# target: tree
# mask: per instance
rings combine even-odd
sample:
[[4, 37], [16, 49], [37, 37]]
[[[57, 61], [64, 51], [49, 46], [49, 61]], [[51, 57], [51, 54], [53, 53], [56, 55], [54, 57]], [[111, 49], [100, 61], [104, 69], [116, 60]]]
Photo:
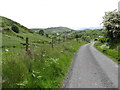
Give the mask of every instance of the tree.
[[103, 17], [104, 21], [103, 19], [103, 24], [107, 33], [107, 37], [110, 39], [110, 43], [114, 43], [112, 42], [117, 43], [120, 41], [120, 15], [115, 9], [114, 11], [106, 12], [105, 11], [105, 16]]
[[19, 28], [15, 25], [14, 24], [11, 28], [14, 32], [19, 33]]
[[47, 37], [50, 35], [46, 34], [45, 33], [46, 37]]
[[39, 34], [44, 35], [44, 31], [42, 29], [41, 31], [40, 29]]
[[76, 33], [75, 37], [78, 43], [78, 41], [79, 35], [77, 34]]
[[75, 38], [79, 38], [79, 35], [77, 34], [76, 33]]

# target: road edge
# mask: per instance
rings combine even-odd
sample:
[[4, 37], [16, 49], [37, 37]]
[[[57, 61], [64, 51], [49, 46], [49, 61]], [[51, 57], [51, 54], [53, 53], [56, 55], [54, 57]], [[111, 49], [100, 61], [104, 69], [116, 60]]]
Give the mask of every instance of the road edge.
[[72, 75], [73, 71], [73, 69], [72, 69], [74, 66], [74, 64], [76, 60], [76, 58], [81, 47], [85, 45], [87, 44], [85, 44], [81, 46], [80, 47], [77, 52], [73, 54], [74, 56], [71, 63], [68, 71], [63, 81], [62, 88], [66, 88], [66, 85], [69, 83], [71, 75]]

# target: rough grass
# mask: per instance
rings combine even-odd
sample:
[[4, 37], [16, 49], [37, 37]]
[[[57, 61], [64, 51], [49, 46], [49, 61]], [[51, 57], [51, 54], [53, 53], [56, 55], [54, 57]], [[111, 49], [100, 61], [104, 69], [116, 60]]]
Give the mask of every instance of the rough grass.
[[3, 75], [2, 73], [3, 81], [3, 88], [58, 88], [62, 87], [62, 82], [65, 76], [68, 71], [70, 65], [72, 61], [73, 55], [73, 53], [75, 53], [81, 45], [85, 44], [85, 42], [81, 42], [79, 43], [73, 40], [71, 41], [69, 41], [54, 45], [54, 48], [51, 47], [51, 45], [32, 46], [30, 47], [32, 53], [29, 55], [26, 54], [25, 49], [24, 47], [8, 48], [4, 48], [3, 51], [3, 59], [2, 63], [3, 67]]
[[40, 34], [34, 34], [36, 33], [32, 34], [30, 33], [22, 34], [24, 33], [19, 33], [18, 35], [23, 37], [25, 39], [21, 39], [21, 38], [16, 36], [17, 34], [16, 35], [2, 34], [2, 42], [5, 42], [3, 43], [2, 43], [2, 47], [9, 47], [7, 48], [12, 47], [23, 47], [23, 44], [25, 44], [25, 40], [27, 36], [29, 39], [29, 44], [32, 45], [39, 44], [43, 44], [47, 43], [47, 44], [51, 42], [51, 39], [47, 38], [44, 36], [38, 35]]
[[[119, 62], [120, 58], [120, 54], [119, 56], [120, 52], [120, 49], [116, 48], [118, 49], [114, 48], [110, 49], [112, 48], [107, 48], [107, 46], [106, 45], [101, 43], [97, 41], [94, 46], [100, 51], [104, 54], [109, 57], [114, 61], [120, 64], [120, 60]], [[116, 46], [119, 47], [119, 46], [120, 45]], [[103, 46], [105, 47], [102, 47]]]

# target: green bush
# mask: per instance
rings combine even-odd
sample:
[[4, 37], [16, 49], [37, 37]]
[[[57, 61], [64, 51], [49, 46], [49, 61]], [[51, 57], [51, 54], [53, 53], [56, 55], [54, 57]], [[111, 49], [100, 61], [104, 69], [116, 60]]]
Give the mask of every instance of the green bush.
[[118, 45], [118, 50], [114, 48], [107, 48], [106, 46], [104, 47], [100, 47], [105, 45], [101, 43], [102, 42], [97, 41], [94, 46], [100, 51], [104, 54], [108, 56], [113, 60], [118, 63], [120, 63], [120, 49]]
[[108, 39], [104, 37], [99, 38], [99, 40], [102, 44], [103, 43], [107, 42]]
[[44, 35], [44, 31], [42, 29], [41, 31], [40, 29], [39, 34]]
[[19, 28], [17, 26], [13, 25], [11, 28], [14, 32], [19, 33]]

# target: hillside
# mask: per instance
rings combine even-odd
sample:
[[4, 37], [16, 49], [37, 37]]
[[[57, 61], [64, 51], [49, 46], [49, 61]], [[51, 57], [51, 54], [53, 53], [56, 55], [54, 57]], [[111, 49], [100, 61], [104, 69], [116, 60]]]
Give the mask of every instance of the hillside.
[[2, 32], [7, 31], [12, 31], [12, 27], [14, 26], [18, 27], [20, 32], [33, 32], [31, 30], [20, 24], [12, 20], [2, 16], [0, 16], [1, 20], [0, 22], [2, 26], [1, 28], [0, 26], [0, 30], [4, 31]]
[[22, 25], [12, 20], [5, 17], [0, 16], [1, 20], [0, 22], [2, 25], [1, 27], [0, 25], [0, 29], [2, 32], [2, 39], [3, 37], [2, 41], [3, 41], [2, 47], [19, 47], [23, 46], [23, 45], [25, 42], [26, 37], [30, 38], [29, 39], [29, 43], [32, 45], [42, 44], [43, 42], [45, 43], [49, 43], [51, 40], [48, 38], [39, 34], [33, 32], [29, 29]]
[[44, 30], [45, 33], [49, 34], [62, 33], [60, 34], [65, 33], [66, 33], [74, 31], [74, 30], [71, 29], [66, 27], [53, 27], [44, 29], [39, 28], [31, 29], [34, 31]]

